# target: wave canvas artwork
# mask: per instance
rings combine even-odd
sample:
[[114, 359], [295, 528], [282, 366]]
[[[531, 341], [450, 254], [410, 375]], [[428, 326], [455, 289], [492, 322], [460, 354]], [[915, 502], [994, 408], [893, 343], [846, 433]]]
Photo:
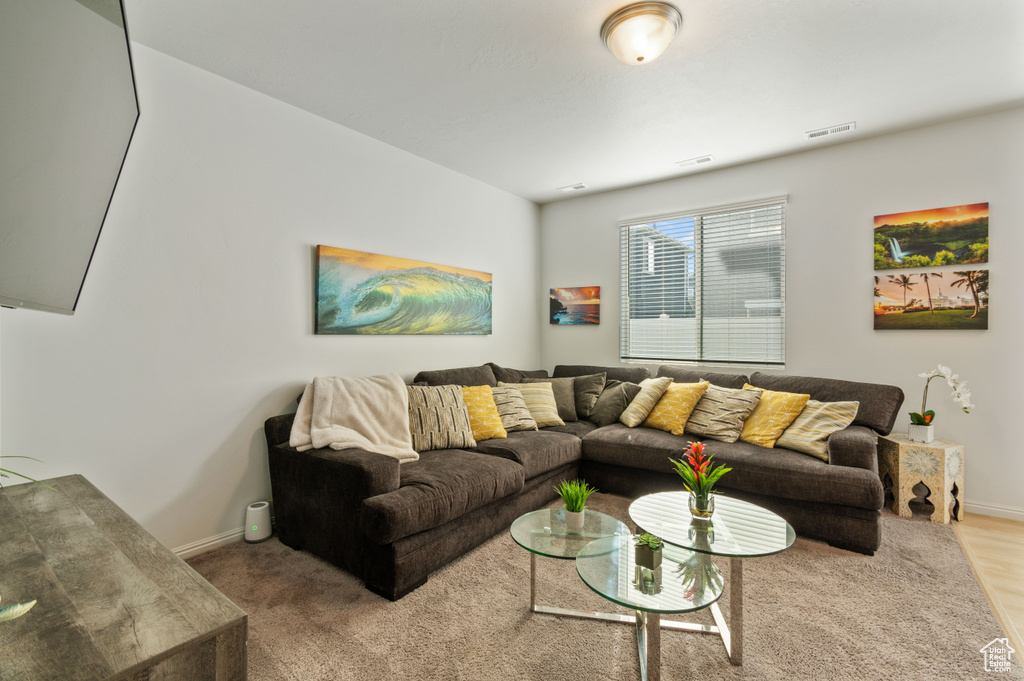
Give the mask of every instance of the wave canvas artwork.
[[316, 334], [447, 335], [489, 335], [492, 331], [492, 275], [484, 272], [320, 245], [317, 249]]
[[600, 323], [600, 286], [586, 287], [556, 288], [550, 289], [550, 323], [565, 325], [596, 325]]

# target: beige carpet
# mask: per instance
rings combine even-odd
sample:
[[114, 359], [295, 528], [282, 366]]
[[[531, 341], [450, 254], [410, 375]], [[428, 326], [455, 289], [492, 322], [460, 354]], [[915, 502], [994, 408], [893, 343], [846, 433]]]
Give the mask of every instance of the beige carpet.
[[[194, 558], [188, 563], [249, 614], [249, 678], [255, 681], [300, 680], [503, 679], [576, 680], [640, 678], [632, 626], [528, 613], [529, 557], [505, 532], [430, 577], [426, 584], [399, 601], [392, 603], [363, 589], [358, 580], [305, 552], [295, 552], [274, 539], [257, 545], [238, 543]], [[781, 555], [744, 561], [745, 665], [732, 668], [718, 637], [682, 632], [662, 631], [663, 680], [686, 679], [1024, 679], [1018, 659], [1010, 673], [986, 674], [980, 649], [1002, 634], [949, 526], [885, 516], [882, 548], [871, 558], [802, 539]], [[595, 596], [576, 576], [573, 562], [538, 558], [539, 603], [581, 609], [627, 612]], [[587, 506], [626, 520], [628, 500], [598, 493]], [[711, 623], [706, 610], [687, 619]], [[726, 573], [728, 560], [715, 559]], [[728, 612], [727, 593], [721, 605]]]

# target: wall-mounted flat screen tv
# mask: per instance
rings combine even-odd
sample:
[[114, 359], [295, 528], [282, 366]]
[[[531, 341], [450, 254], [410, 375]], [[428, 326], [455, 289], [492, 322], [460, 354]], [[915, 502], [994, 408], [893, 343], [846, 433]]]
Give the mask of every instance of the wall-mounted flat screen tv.
[[122, 0], [0, 0], [0, 237], [0, 305], [74, 314], [85, 278], [139, 114]]

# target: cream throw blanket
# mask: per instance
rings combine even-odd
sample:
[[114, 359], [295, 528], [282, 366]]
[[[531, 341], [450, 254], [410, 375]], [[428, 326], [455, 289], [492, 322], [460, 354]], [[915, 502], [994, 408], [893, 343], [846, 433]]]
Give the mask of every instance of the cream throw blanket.
[[402, 461], [415, 461], [420, 457], [412, 446], [408, 409], [408, 389], [398, 374], [390, 374], [385, 376], [316, 378], [303, 392], [291, 431], [289, 444], [301, 451], [325, 447], [336, 449], [357, 448], [394, 457]]

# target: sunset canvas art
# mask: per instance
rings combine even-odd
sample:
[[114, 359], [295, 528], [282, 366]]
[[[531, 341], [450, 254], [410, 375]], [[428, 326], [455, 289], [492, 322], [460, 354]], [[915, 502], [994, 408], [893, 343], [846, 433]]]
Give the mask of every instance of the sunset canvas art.
[[584, 287], [556, 288], [550, 289], [550, 323], [564, 325], [596, 325], [600, 323], [600, 286]]
[[874, 270], [880, 270], [964, 264], [988, 263], [989, 203], [979, 203], [878, 216], [874, 217]]
[[425, 335], [459, 334], [488, 335], [492, 332], [492, 275], [484, 272], [320, 245], [317, 249], [317, 261], [315, 330], [317, 334], [402, 334]]

